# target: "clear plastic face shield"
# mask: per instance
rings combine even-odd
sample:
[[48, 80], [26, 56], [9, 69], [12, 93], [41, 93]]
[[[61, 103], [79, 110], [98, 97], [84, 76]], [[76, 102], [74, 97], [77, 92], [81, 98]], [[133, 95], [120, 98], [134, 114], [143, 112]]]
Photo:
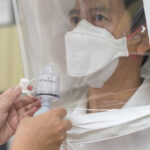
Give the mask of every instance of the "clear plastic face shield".
[[[150, 127], [150, 103], [149, 58], [149, 40], [144, 8], [142, 0], [37, 0], [22, 0], [14, 1], [14, 5], [16, 17], [18, 21], [18, 26], [22, 50], [23, 61], [26, 77], [32, 80], [34, 78], [34, 82], [39, 81], [40, 75], [46, 76], [46, 73], [53, 74], [52, 78], [55, 83], [59, 80], [59, 85], [57, 85], [56, 92], [51, 93], [57, 95], [59, 100], [51, 101], [51, 108], [56, 107], [65, 107], [68, 111], [68, 116], [73, 122], [74, 128], [70, 133], [67, 142], [69, 146], [73, 143], [99, 141], [132, 133]], [[47, 86], [51, 84], [50, 81]]]

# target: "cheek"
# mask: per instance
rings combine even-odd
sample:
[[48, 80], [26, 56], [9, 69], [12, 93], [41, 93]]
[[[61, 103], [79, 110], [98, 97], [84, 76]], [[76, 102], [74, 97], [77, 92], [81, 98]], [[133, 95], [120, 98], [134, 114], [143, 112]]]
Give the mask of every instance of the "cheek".
[[112, 16], [112, 21], [110, 25], [108, 26], [108, 30], [112, 33], [114, 37], [118, 39], [124, 37], [126, 37], [129, 32], [130, 32], [131, 24], [131, 18], [129, 14], [125, 11], [121, 13], [123, 14], [121, 15], [120, 15], [117, 13]]
[[119, 28], [120, 24], [119, 26], [118, 21], [116, 18], [113, 18], [111, 23], [110, 23], [106, 25], [105, 23], [104, 28], [106, 29], [117, 39], [121, 37], [122, 34], [120, 28], [119, 30], [120, 26]]
[[109, 32], [111, 32], [114, 37], [117, 38], [116, 36], [117, 30], [116, 26], [118, 25], [117, 22], [118, 21], [113, 20], [111, 24], [109, 24], [107, 28], [108, 28]]

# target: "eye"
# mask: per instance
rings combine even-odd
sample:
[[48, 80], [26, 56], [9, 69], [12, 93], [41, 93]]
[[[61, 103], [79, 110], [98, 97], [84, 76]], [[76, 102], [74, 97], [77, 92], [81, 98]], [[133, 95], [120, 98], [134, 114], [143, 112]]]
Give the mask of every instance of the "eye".
[[99, 22], [104, 20], [105, 18], [105, 17], [99, 14], [97, 14], [93, 17], [93, 21]]
[[77, 25], [80, 21], [80, 18], [75, 16], [73, 17], [71, 17], [71, 22], [73, 25]]

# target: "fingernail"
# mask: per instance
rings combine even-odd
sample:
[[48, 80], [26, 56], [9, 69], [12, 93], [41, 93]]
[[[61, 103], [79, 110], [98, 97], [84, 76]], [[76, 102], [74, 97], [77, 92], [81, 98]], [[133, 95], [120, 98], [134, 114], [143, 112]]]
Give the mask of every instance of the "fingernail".
[[40, 101], [40, 102], [42, 101], [38, 98], [35, 98], [35, 101]]
[[41, 101], [37, 101], [36, 103], [35, 101], [35, 105], [39, 107], [41, 106]]
[[21, 91], [21, 87], [19, 86], [15, 86], [17, 87], [14, 87], [13, 91], [16, 93], [19, 93]]

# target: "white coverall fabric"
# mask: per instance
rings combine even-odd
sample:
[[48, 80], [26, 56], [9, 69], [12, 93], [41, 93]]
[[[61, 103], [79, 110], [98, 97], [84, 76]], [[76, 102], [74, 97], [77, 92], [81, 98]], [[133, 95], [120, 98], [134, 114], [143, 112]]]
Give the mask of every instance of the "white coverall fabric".
[[[91, 114], [87, 115], [88, 114], [78, 114], [67, 117], [73, 122], [73, 129], [68, 133], [68, 137], [65, 144], [63, 145], [62, 150], [90, 150], [94, 148], [94, 150], [122, 150], [149, 150], [150, 148], [150, 120], [150, 81], [146, 79], [137, 91], [126, 104], [123, 109], [119, 110], [111, 110], [107, 112]], [[144, 100], [143, 97], [147, 97]], [[78, 109], [74, 110], [78, 112]], [[84, 106], [83, 107], [84, 110]]]

